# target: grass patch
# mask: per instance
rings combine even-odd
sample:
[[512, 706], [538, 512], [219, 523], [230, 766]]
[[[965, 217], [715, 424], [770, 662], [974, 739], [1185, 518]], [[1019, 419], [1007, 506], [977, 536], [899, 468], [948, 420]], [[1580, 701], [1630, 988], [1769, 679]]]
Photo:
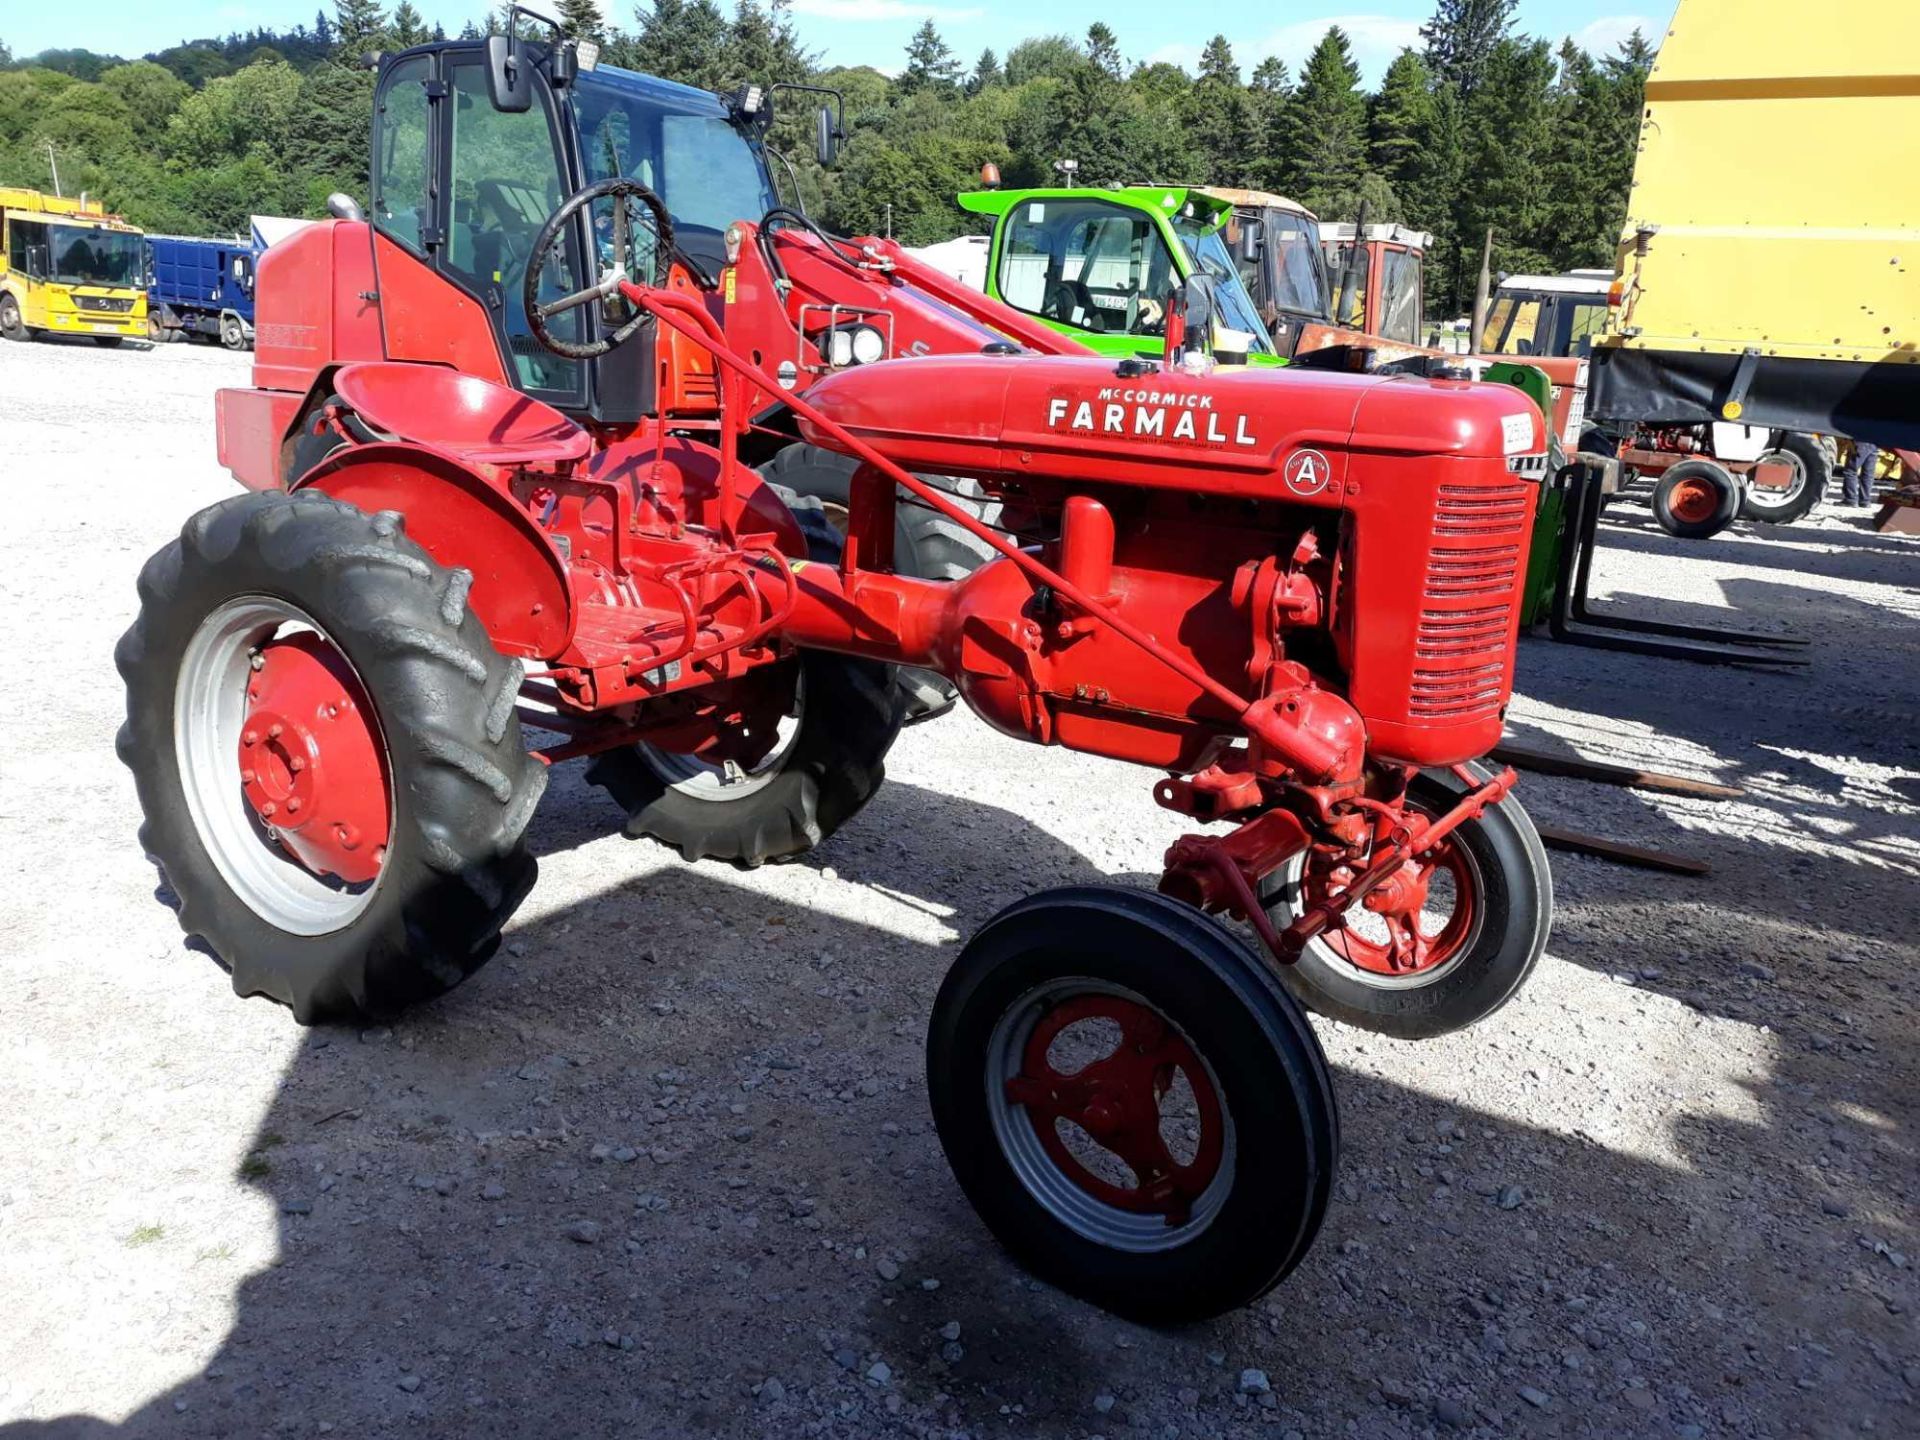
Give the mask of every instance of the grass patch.
[[149, 1223], [138, 1226], [126, 1237], [124, 1244], [129, 1248], [138, 1248], [156, 1243], [164, 1237], [165, 1231], [162, 1225], [155, 1223]]
[[273, 1166], [263, 1154], [251, 1153], [244, 1158], [238, 1168], [239, 1177], [250, 1180], [263, 1178], [271, 1173]]

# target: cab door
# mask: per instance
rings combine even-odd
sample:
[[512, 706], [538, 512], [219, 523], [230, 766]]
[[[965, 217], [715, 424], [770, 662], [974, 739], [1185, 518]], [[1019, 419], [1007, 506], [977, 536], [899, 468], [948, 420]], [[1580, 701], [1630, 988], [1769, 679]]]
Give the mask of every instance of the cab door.
[[[520, 389], [550, 404], [575, 411], [589, 408], [589, 383], [585, 364], [554, 355], [534, 340], [526, 319], [524, 283], [534, 237], [571, 188], [562, 107], [543, 77], [535, 77], [533, 107], [521, 113], [495, 110], [488, 95], [483, 51], [477, 46], [405, 54], [386, 68], [376, 95], [371, 216], [382, 323], [388, 358], [446, 364]], [[580, 287], [582, 246], [570, 235], [542, 276], [543, 294], [556, 298]], [[590, 321], [586, 307], [555, 318], [551, 328], [564, 338], [580, 339]]]

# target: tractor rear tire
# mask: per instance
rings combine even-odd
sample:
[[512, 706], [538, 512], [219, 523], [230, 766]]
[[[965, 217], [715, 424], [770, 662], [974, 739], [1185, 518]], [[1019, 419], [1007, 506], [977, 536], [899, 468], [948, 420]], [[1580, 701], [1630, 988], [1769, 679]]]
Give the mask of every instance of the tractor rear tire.
[[1766, 454], [1778, 452], [1794, 461], [1799, 469], [1799, 482], [1782, 494], [1761, 490], [1751, 484], [1745, 486], [1740, 512], [1743, 518], [1771, 524], [1790, 524], [1804, 518], [1821, 500], [1830, 479], [1831, 467], [1823, 449], [1811, 436], [1782, 432]]
[[[608, 792], [627, 814], [626, 833], [632, 838], [651, 838], [679, 851], [686, 860], [719, 859], [747, 868], [796, 857], [820, 844], [860, 810], [885, 780], [884, 760], [904, 721], [905, 697], [885, 664], [809, 649], [788, 664], [796, 665], [797, 728], [766, 770], [750, 776], [737, 797], [728, 797], [719, 778], [702, 774], [683, 757], [660, 754], [640, 745], [603, 753], [590, 764], [585, 778]], [[838, 557], [841, 540], [819, 502], [774, 486], [798, 521], [813, 561], [832, 564]]]
[[0, 295], [0, 336], [10, 341], [22, 342], [32, 339], [34, 333], [23, 321], [17, 298], [10, 294]]
[[244, 327], [238, 316], [226, 315], [221, 317], [219, 334], [221, 343], [225, 349], [235, 351], [243, 351], [251, 347]]
[[[957, 581], [994, 557], [995, 552], [957, 524], [903, 493], [895, 506], [894, 569], [900, 574], [926, 580]], [[837, 533], [843, 534], [851, 499], [852, 480], [859, 463], [855, 458], [819, 447], [796, 443], [782, 450], [759, 469], [764, 480], [778, 488], [819, 501]], [[896, 673], [908, 700], [907, 724], [931, 718], [952, 707], [958, 695], [950, 683], [930, 670], [902, 666]], [[960, 504], [990, 523], [999, 508], [972, 477], [938, 477], [938, 482]]]
[[1744, 487], [1734, 475], [1716, 462], [1702, 458], [1679, 462], [1663, 472], [1653, 486], [1651, 506], [1655, 519], [1667, 533], [1681, 539], [1708, 539], [1718, 534], [1736, 519], [1741, 510]]
[[[1455, 874], [1471, 877], [1470, 928], [1460, 935], [1454, 952], [1430, 971], [1391, 976], [1369, 972], [1340, 951], [1333, 932], [1309, 942], [1293, 965], [1277, 967], [1282, 982], [1306, 1007], [1342, 1023], [1403, 1039], [1431, 1038], [1471, 1026], [1499, 1010], [1519, 991], [1543, 954], [1551, 927], [1553, 907], [1551, 869], [1539, 834], [1517, 799], [1510, 795], [1455, 830], [1442, 844], [1457, 847], [1460, 863]], [[1262, 884], [1262, 899], [1272, 924], [1282, 930], [1304, 912], [1304, 862], [1298, 859]], [[1446, 813], [1468, 792], [1465, 783], [1449, 772], [1428, 771], [1415, 778], [1408, 799], [1430, 817]]]
[[[495, 952], [501, 927], [533, 885], [536, 868], [524, 835], [546, 783], [546, 767], [525, 752], [513, 707], [522, 667], [498, 654], [466, 600], [470, 575], [442, 568], [403, 534], [398, 514], [371, 515], [315, 491], [249, 493], [202, 510], [141, 571], [141, 611], [115, 652], [129, 698], [117, 750], [132, 771], [145, 818], [140, 840], [171, 891], [183, 931], [203, 941], [229, 969], [236, 993], [278, 999], [304, 1024], [382, 1016], [438, 995], [466, 979]], [[378, 873], [349, 901], [274, 845], [243, 807], [237, 748], [231, 792], [194, 740], [177, 721], [176, 701], [199, 664], [222, 613], [249, 601], [308, 617], [357, 679], [385, 752], [389, 837]], [[270, 641], [262, 635], [222, 642], [243, 669]], [[291, 884], [319, 897], [305, 914], [277, 898]], [[207, 799], [229, 793], [240, 825]]]

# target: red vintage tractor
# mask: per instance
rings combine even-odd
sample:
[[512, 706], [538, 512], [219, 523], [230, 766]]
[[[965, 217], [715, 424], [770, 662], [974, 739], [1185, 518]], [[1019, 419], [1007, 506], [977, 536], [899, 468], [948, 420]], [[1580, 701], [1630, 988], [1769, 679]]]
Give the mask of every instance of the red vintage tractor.
[[[1171, 323], [1164, 362], [1039, 354], [998, 334], [965, 354], [917, 354], [898, 305], [824, 319], [893, 328], [892, 361], [844, 365], [788, 390], [780, 367], [833, 356], [791, 323], [800, 263], [839, 248], [789, 217], [669, 211], [647, 184], [737, 124], [714, 99], [617, 72], [579, 73], [570, 49], [504, 39], [409, 52], [387, 63], [376, 125], [375, 219], [323, 222], [262, 260], [255, 388], [221, 393], [221, 454], [252, 491], [198, 513], [141, 573], [141, 613], [118, 649], [129, 711], [120, 742], [182, 924], [229, 965], [237, 992], [273, 996], [307, 1023], [389, 1012], [445, 992], [483, 965], [535, 875], [525, 836], [551, 764], [592, 755], [635, 829], [696, 857], [755, 864], [804, 852], [853, 818], [880, 783], [903, 703], [887, 666], [935, 670], [996, 730], [1154, 769], [1153, 799], [1204, 826], [1170, 848], [1158, 893], [1108, 885], [1041, 892], [1002, 911], [964, 947], [935, 1000], [927, 1055], [930, 1102], [954, 1172], [993, 1231], [1036, 1272], [1140, 1318], [1198, 1317], [1248, 1302], [1284, 1277], [1315, 1237], [1333, 1178], [1338, 1128], [1327, 1064], [1281, 973], [1322, 971], [1315, 1004], [1412, 1035], [1472, 1022], [1512, 995], [1544, 947], [1552, 900], [1545, 857], [1504, 772], [1475, 764], [1500, 737], [1544, 433], [1537, 409], [1513, 388], [1392, 376], [1211, 374]], [[996, 555], [954, 583], [899, 574], [890, 564], [904, 495]], [[844, 458], [852, 473], [844, 537], [747, 463], [795, 442]], [[925, 474], [964, 479], [1042, 527], [1037, 543], [999, 533]], [[627, 105], [604, 177], [585, 165], [612, 102]], [[723, 204], [756, 198], [708, 154], [697, 162]], [[429, 79], [417, 119], [398, 104], [410, 66]], [[533, 196], [574, 190], [525, 232]], [[394, 204], [401, 174], [420, 182], [412, 214]], [[1263, 959], [1219, 916], [1251, 925]]]

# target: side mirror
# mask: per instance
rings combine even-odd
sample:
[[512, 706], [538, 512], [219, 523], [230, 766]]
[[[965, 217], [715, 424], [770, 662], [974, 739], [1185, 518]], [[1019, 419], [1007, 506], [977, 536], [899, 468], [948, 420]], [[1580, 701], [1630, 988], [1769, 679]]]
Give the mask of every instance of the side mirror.
[[822, 168], [830, 168], [836, 163], [840, 133], [832, 107], [823, 106], [817, 111], [816, 124], [816, 156]]
[[1252, 263], [1258, 260], [1264, 249], [1263, 237], [1259, 229], [1251, 223], [1241, 222], [1239, 226], [1235, 249], [1237, 259], [1245, 263]]
[[527, 64], [523, 44], [516, 35], [491, 35], [484, 44], [489, 98], [495, 110], [508, 113], [524, 113], [533, 107], [532, 68]]

